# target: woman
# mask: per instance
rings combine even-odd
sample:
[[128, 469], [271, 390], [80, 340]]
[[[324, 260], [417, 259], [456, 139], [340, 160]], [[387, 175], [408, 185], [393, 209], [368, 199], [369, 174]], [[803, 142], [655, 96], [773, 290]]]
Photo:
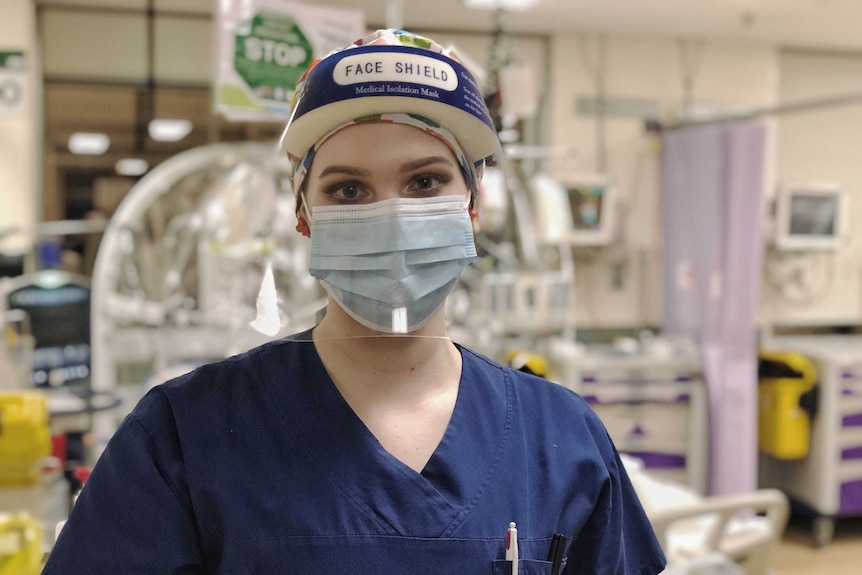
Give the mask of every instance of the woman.
[[44, 573], [391, 573], [652, 574], [663, 570], [665, 560], [604, 427], [579, 396], [561, 386], [501, 366], [447, 339], [443, 301], [474, 254], [470, 209], [485, 158], [497, 150], [497, 137], [474, 80], [455, 58], [433, 42], [403, 31], [380, 31], [313, 64], [302, 80], [282, 145], [293, 162], [299, 232], [311, 238], [310, 270], [330, 294], [326, 314], [314, 329], [192, 372], [152, 390], [121, 426], [95, 468], [57, 542]]

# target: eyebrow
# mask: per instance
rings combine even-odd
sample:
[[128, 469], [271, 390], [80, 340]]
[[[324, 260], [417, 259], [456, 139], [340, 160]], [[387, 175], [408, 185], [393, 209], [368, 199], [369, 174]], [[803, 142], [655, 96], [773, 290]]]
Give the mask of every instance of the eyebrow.
[[319, 177], [323, 177], [332, 174], [340, 174], [358, 176], [367, 176], [369, 172], [363, 169], [350, 166], [332, 165], [323, 169]]
[[453, 163], [449, 158], [442, 156], [432, 156], [405, 163], [401, 166], [400, 171], [403, 173], [408, 172], [438, 163], [444, 163], [452, 167]]

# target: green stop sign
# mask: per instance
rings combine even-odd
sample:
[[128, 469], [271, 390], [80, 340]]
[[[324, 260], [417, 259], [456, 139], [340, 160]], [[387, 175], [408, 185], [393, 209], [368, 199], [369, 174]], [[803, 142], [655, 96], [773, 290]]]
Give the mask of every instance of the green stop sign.
[[235, 36], [234, 69], [259, 99], [285, 103], [289, 101], [302, 74], [313, 59], [313, 48], [291, 17], [283, 15], [259, 12], [248, 24], [239, 28]]

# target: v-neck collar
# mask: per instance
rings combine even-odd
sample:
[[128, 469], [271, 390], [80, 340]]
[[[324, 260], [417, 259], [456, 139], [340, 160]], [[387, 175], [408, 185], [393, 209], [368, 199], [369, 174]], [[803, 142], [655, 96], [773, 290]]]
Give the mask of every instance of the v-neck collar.
[[[494, 382], [477, 364], [478, 357], [457, 345], [462, 357], [462, 370], [458, 394], [452, 416], [441, 440], [421, 472], [417, 473], [386, 450], [348, 404], [329, 376], [311, 340], [309, 331], [307, 340], [286, 343], [290, 349], [276, 349], [266, 368], [280, 401], [286, 423], [316, 463], [341, 490], [361, 509], [365, 509], [383, 531], [395, 535], [423, 537], [440, 537], [454, 531], [478, 501], [487, 485], [499, 475], [494, 472], [504, 451], [511, 419], [511, 383], [506, 377]], [[296, 381], [285, 380], [285, 374], [291, 374]]]

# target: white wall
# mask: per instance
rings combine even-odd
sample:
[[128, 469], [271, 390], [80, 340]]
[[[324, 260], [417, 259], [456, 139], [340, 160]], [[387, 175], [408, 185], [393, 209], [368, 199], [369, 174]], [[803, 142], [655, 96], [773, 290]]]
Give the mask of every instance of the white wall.
[[[561, 179], [578, 172], [596, 172], [603, 157], [607, 172], [618, 181], [625, 200], [624, 221], [618, 247], [577, 258], [577, 320], [580, 328], [624, 328], [661, 324], [661, 291], [658, 140], [644, 131], [642, 117], [611, 115], [604, 120], [604, 148], [600, 150], [596, 118], [578, 112], [578, 99], [596, 97], [596, 86], [588, 68], [599, 64], [598, 37], [559, 32], [546, 41], [539, 37], [515, 37], [512, 50], [532, 66], [543, 89], [544, 124], [529, 134], [568, 153], [566, 158], [547, 162], [545, 167]], [[609, 101], [635, 101], [654, 107], [664, 120], [680, 113], [686, 100], [696, 107], [732, 110], [763, 107], [862, 89], [862, 57], [782, 52], [771, 46], [681, 42], [676, 38], [610, 36], [606, 37], [603, 76]], [[142, 82], [146, 79], [145, 14], [94, 14], [46, 9], [42, 21], [45, 73], [52, 77]], [[862, 105], [775, 118], [775, 155], [771, 169], [778, 181], [808, 179], [841, 181], [850, 188], [851, 222], [862, 214], [862, 200], [858, 200], [862, 174], [858, 167], [862, 138], [855, 126], [862, 125]], [[813, 297], [812, 302], [800, 301], [800, 289], [780, 292], [765, 282], [761, 320], [785, 322], [862, 322], [862, 246], [851, 224], [849, 244], [834, 257], [792, 261]], [[155, 80], [160, 83], [208, 84], [211, 70], [212, 25], [210, 19], [162, 15], [156, 17]], [[14, 204], [14, 211], [0, 211], [0, 223], [34, 220], [38, 194], [36, 162], [37, 127], [32, 117], [0, 118], [0, 200]], [[32, 8], [27, 0], [5, 0], [0, 3], [0, 35], [5, 45], [21, 45], [34, 55], [31, 64], [36, 66]], [[489, 36], [471, 34], [428, 34], [445, 43], [452, 43], [482, 66], [488, 63]], [[787, 261], [772, 254], [767, 260], [770, 269], [778, 265], [780, 272], [787, 272]], [[683, 85], [686, 73], [692, 78], [690, 94]], [[188, 7], [198, 7], [198, 0], [187, 0]]]
[[[862, 324], [862, 231], [857, 224], [862, 215], [862, 100], [855, 104], [836, 106], [777, 116], [775, 120], [776, 145], [775, 184], [812, 181], [841, 183], [848, 190], [847, 243], [836, 252], [804, 255], [768, 251], [761, 311], [763, 321], [781, 324]], [[780, 54], [780, 100], [785, 103], [811, 102], [846, 94], [862, 95], [862, 55], [813, 53], [786, 51]]]
[[[149, 79], [147, 15], [142, 12], [117, 13], [80, 11], [45, 10], [41, 18], [42, 40], [44, 51], [44, 73], [48, 78], [143, 83]], [[210, 19], [156, 14], [154, 25], [153, 80], [161, 84], [204, 85], [209, 82], [212, 74], [213, 27]]]
[[0, 107], [0, 212], [0, 231], [15, 227], [23, 231], [0, 239], [0, 249], [8, 253], [25, 253], [32, 245], [33, 227], [37, 219], [37, 203], [39, 184], [37, 166], [41, 148], [40, 129], [38, 119], [41, 115], [36, 79], [39, 73], [39, 60], [36, 47], [34, 4], [31, 0], [3, 0], [0, 4], [0, 51], [23, 51], [26, 68], [20, 79], [23, 85], [25, 96], [21, 106]]
[[[642, 119], [632, 116], [610, 116], [604, 122], [606, 171], [618, 181], [625, 204], [621, 243], [616, 248], [577, 259], [578, 328], [622, 328], [661, 324], [661, 279], [658, 163], [660, 151], [656, 138], [645, 134]], [[611, 36], [605, 40], [605, 98], [642, 101], [653, 106], [667, 118], [681, 111], [684, 99], [683, 74], [688, 69], [693, 75], [691, 102], [720, 109], [756, 108], [773, 105], [777, 97], [778, 55], [771, 47], [704, 44], [691, 66], [685, 67], [681, 44], [675, 39], [644, 38]], [[560, 33], [553, 37], [551, 55], [550, 144], [571, 149], [574, 159], [552, 163], [552, 172], [562, 179], [577, 171], [595, 172], [601, 167], [596, 118], [578, 114], [577, 102], [580, 97], [596, 97], [595, 85], [588, 68], [598, 59], [598, 39]]]

